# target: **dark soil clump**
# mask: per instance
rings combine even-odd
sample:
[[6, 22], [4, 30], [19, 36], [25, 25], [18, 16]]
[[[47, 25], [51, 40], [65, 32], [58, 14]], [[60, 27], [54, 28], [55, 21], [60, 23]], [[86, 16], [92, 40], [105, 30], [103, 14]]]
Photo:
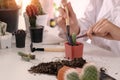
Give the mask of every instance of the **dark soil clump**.
[[64, 66], [68, 66], [74, 68], [79, 67], [77, 68], [82, 68], [83, 66], [86, 62], [87, 61], [82, 58], [76, 58], [78, 59], [74, 59], [70, 61], [71, 60], [63, 60], [52, 62], [45, 63], [41, 63], [36, 66], [31, 67], [28, 71], [32, 73], [39, 73], [40, 75], [40, 73], [52, 75], [57, 75], [58, 72], [60, 68]]

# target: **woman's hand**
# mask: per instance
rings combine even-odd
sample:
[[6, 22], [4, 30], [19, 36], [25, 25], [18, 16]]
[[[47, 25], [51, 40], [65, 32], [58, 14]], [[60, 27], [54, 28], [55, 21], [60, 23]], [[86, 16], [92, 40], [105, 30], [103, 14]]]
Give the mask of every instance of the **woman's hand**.
[[98, 21], [96, 24], [89, 28], [88, 32], [87, 30], [87, 34], [91, 39], [93, 35], [94, 36], [97, 36], [102, 37], [107, 39], [116, 40], [120, 40], [120, 34], [119, 36], [120, 32], [120, 28], [119, 27], [115, 25], [111, 22], [106, 19], [101, 19], [103, 20]]
[[[61, 2], [65, 8], [66, 7], [67, 7], [69, 15], [69, 20], [70, 24], [69, 22], [70, 26], [70, 34], [74, 33], [78, 34], [79, 33], [79, 29], [78, 22], [76, 16], [76, 15], [73, 10], [71, 4], [66, 2], [66, 0], [62, 0]], [[64, 8], [62, 7], [60, 7], [59, 10], [60, 14], [58, 18], [57, 17], [57, 22], [58, 26], [62, 28], [65, 33], [66, 31], [66, 23], [65, 18], [66, 20], [67, 15]]]

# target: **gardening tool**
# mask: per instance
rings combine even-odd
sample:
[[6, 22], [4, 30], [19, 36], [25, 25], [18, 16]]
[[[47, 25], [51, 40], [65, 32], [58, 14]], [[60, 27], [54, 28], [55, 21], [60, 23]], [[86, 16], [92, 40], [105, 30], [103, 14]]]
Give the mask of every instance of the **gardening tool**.
[[54, 52], [64, 52], [64, 48], [37, 48], [33, 47], [33, 42], [32, 44], [31, 42], [30, 47], [31, 52], [40, 51], [41, 51]]

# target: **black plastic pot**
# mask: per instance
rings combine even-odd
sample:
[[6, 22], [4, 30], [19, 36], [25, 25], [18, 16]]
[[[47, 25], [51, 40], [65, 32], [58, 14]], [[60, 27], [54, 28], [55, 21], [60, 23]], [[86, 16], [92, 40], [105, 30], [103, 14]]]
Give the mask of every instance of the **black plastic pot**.
[[16, 43], [16, 47], [19, 48], [24, 48], [25, 46], [26, 34], [27, 33], [23, 30], [17, 30], [15, 34]]
[[43, 41], [43, 31], [44, 27], [42, 26], [40, 26], [36, 28], [32, 27], [30, 27], [30, 31], [31, 41], [35, 43], [38, 43]]
[[12, 33], [16, 31], [18, 28], [18, 20], [19, 12], [19, 8], [15, 8], [17, 9], [0, 9], [0, 21], [6, 22], [7, 24], [7, 31]]

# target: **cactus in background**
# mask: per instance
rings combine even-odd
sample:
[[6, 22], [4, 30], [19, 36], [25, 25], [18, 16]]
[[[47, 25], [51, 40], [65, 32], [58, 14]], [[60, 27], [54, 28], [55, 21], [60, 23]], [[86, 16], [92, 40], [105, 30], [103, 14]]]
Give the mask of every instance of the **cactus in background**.
[[40, 0], [32, 0], [30, 4], [30, 6], [29, 4], [26, 8], [26, 12], [29, 18], [29, 20], [31, 27], [36, 27], [36, 16], [39, 15], [44, 15], [45, 14], [43, 10], [40, 2], [38, 1]]
[[87, 63], [89, 64], [86, 64], [83, 68], [82, 72], [80, 76], [80, 80], [99, 80], [99, 73], [96, 67], [96, 66], [93, 65], [93, 64]]
[[4, 36], [6, 33], [7, 24], [5, 22], [1, 22], [0, 20], [0, 36]]
[[18, 6], [15, 1], [16, 0], [0, 0], [0, 9], [14, 9], [18, 8]]
[[39, 0], [32, 0], [31, 3], [31, 4], [36, 6], [38, 9], [38, 15], [42, 15], [45, 14], [43, 10], [42, 6]]

